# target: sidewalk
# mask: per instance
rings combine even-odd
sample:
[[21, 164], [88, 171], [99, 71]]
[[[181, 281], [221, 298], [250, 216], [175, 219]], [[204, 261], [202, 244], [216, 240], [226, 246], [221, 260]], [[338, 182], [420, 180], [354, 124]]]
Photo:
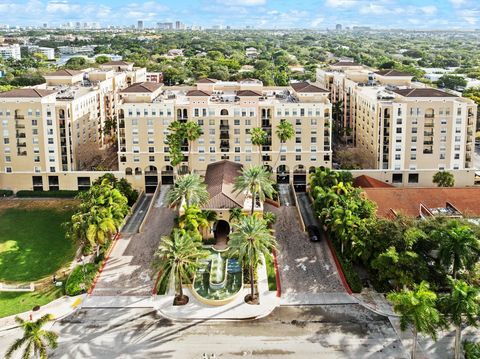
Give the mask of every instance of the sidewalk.
[[2, 318], [0, 318], [0, 331], [7, 330], [18, 326], [14, 319], [17, 316], [25, 320], [30, 320], [30, 314], [32, 314], [32, 320], [36, 320], [46, 314], [50, 314], [53, 315], [54, 319], [60, 319], [74, 312], [81, 304], [85, 298], [86, 294], [73, 297], [64, 296], [49, 303], [43, 306], [39, 310], [35, 312], [29, 311]]
[[250, 288], [243, 288], [232, 302], [221, 306], [209, 306], [198, 301], [189, 289], [185, 288], [185, 292], [189, 297], [189, 303], [183, 306], [173, 306], [174, 291], [171, 286], [167, 295], [160, 295], [155, 297], [154, 302], [154, 307], [162, 315], [170, 319], [185, 320], [207, 320], [211, 319], [220, 320], [240, 320], [260, 318], [270, 314], [280, 304], [280, 300], [274, 291], [269, 291], [267, 274], [265, 265], [258, 266], [258, 277], [257, 286], [260, 297], [260, 305], [250, 305], [244, 302], [244, 297], [250, 292]]

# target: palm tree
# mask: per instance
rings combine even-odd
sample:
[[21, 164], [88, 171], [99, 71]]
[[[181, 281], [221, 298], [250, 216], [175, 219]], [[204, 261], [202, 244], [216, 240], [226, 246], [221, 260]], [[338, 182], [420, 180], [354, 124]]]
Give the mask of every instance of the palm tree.
[[387, 299], [392, 302], [394, 311], [400, 315], [400, 327], [403, 332], [411, 325], [413, 328], [413, 343], [412, 347], [411, 358], [415, 358], [418, 333], [424, 333], [436, 338], [436, 330], [441, 321], [440, 314], [436, 308], [437, 296], [430, 288], [428, 282], [422, 281], [419, 285], [415, 285], [413, 290], [405, 289], [399, 292], [393, 292], [387, 295]]
[[276, 215], [272, 212], [264, 212], [263, 215], [263, 219], [265, 222], [268, 228], [272, 228], [275, 223], [277, 219]]
[[160, 244], [155, 254], [156, 260], [154, 264], [161, 272], [160, 282], [168, 278], [173, 277], [175, 288], [175, 294], [174, 305], [181, 305], [188, 303], [188, 298], [183, 293], [183, 282], [186, 280], [191, 280], [195, 272], [200, 264], [200, 260], [208, 257], [209, 252], [202, 249], [201, 242], [192, 239], [188, 232], [174, 228], [170, 236], [163, 236]]
[[[201, 215], [203, 219], [202, 223], [200, 226], [204, 235], [206, 235], [204, 237], [210, 233], [210, 230], [213, 224], [217, 221], [218, 217], [218, 215], [216, 211], [212, 210], [202, 210]], [[206, 222], [206, 226], [202, 224]], [[208, 231], [207, 232], [207, 233], [204, 232]]]
[[37, 320], [32, 322], [24, 320], [17, 316], [15, 320], [23, 330], [23, 337], [16, 340], [9, 348], [6, 353], [5, 358], [8, 359], [12, 357], [12, 354], [25, 345], [25, 348], [21, 357], [25, 359], [31, 358], [36, 356], [45, 359], [48, 357], [47, 352], [47, 348], [55, 349], [58, 345], [57, 341], [59, 336], [56, 333], [42, 329], [45, 324], [53, 319], [52, 315], [46, 314]]
[[98, 257], [99, 253], [99, 249], [101, 245], [105, 244], [117, 230], [116, 222], [109, 214], [107, 209], [103, 208], [93, 207], [91, 210], [87, 220], [88, 226], [86, 229], [85, 237], [93, 247], [96, 247], [96, 256]]
[[432, 237], [440, 243], [439, 252], [439, 256], [440, 260], [447, 268], [452, 267], [452, 275], [455, 279], [460, 269], [470, 269], [480, 257], [480, 242], [470, 227], [455, 220], [451, 220], [445, 228], [438, 229], [432, 232]]
[[198, 238], [200, 235], [199, 228], [201, 227], [205, 228], [209, 226], [209, 222], [207, 220], [199, 207], [195, 205], [192, 205], [188, 207], [184, 206], [184, 210], [182, 215], [178, 218], [178, 222], [179, 228], [188, 231], [194, 237]]
[[187, 121], [184, 125], [184, 130], [185, 136], [188, 141], [188, 165], [190, 170], [191, 168], [191, 150], [193, 142], [197, 140], [203, 133], [201, 126], [199, 125], [195, 122], [191, 121]]
[[229, 221], [232, 222], [237, 222], [244, 216], [242, 208], [236, 207], [229, 209]]
[[198, 174], [189, 174], [182, 176], [178, 177], [173, 188], [169, 192], [167, 196], [167, 200], [170, 205], [174, 205], [179, 206], [183, 200], [188, 208], [191, 205], [202, 205], [207, 203], [209, 199], [209, 194], [204, 183], [201, 178]]
[[276, 167], [281, 155], [283, 144], [287, 142], [289, 140], [295, 135], [295, 131], [293, 125], [285, 119], [281, 119], [279, 124], [277, 126], [276, 130], [276, 134], [278, 138], [280, 141], [279, 151], [277, 159], [275, 163], [274, 168], [276, 168]]
[[243, 168], [240, 176], [236, 178], [234, 185], [234, 192], [246, 192], [250, 193], [252, 202], [251, 209], [251, 213], [253, 216], [255, 204], [257, 197], [263, 203], [267, 197], [271, 198], [275, 192], [272, 179], [270, 177], [270, 173], [262, 166], [254, 166], [247, 169]]
[[470, 326], [478, 326], [479, 322], [478, 316], [480, 315], [480, 290], [476, 287], [469, 284], [462, 280], [451, 279], [451, 292], [445, 297], [441, 298], [442, 310], [451, 323], [455, 326], [455, 359], [460, 358], [461, 338], [462, 325], [466, 324]]
[[251, 138], [251, 143], [256, 146], [258, 146], [260, 159], [260, 163], [263, 163], [262, 148], [262, 146], [266, 143], [267, 139], [267, 134], [262, 128], [258, 127], [259, 128], [252, 128], [250, 132]]
[[263, 219], [258, 218], [255, 216], [247, 216], [241, 218], [239, 222], [234, 224], [234, 232], [230, 235], [229, 246], [232, 256], [238, 258], [240, 264], [245, 268], [249, 268], [250, 284], [251, 288], [249, 301], [255, 301], [255, 272], [261, 260], [261, 256], [269, 256], [276, 245], [275, 239], [270, 232]]
[[433, 183], [436, 183], [438, 187], [453, 187], [455, 182], [455, 180], [453, 174], [447, 171], [439, 171], [434, 175], [433, 179]]

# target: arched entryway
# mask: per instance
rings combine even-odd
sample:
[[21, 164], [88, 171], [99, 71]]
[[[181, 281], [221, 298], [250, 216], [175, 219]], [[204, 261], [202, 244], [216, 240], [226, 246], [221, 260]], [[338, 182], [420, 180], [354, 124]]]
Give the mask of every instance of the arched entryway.
[[161, 183], [165, 185], [169, 185], [174, 183], [174, 173], [173, 168], [174, 167], [166, 165], [161, 171]]
[[214, 228], [214, 236], [216, 240], [215, 248], [226, 248], [228, 239], [230, 232], [230, 225], [227, 221], [223, 220], [219, 220], [215, 223]]
[[303, 165], [298, 165], [294, 167], [293, 181], [294, 187], [297, 192], [304, 192], [306, 191], [306, 187], [307, 181], [306, 171]]
[[158, 177], [157, 168], [154, 166], [149, 166], [144, 170], [145, 176], [145, 192], [148, 193], [154, 193], [157, 187], [158, 183]]
[[277, 167], [277, 183], [282, 184], [288, 184], [290, 181], [289, 170], [287, 166], [285, 165], [281, 165]]

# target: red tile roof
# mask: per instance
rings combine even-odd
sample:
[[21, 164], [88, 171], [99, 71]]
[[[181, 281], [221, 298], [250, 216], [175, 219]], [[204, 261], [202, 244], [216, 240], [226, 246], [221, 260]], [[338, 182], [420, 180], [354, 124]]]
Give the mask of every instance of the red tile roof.
[[81, 71], [66, 69], [61, 69], [54, 72], [46, 74], [46, 76], [54, 77], [56, 76], [60, 77], [61, 76], [73, 76], [78, 75], [84, 73]]
[[329, 91], [307, 82], [298, 82], [296, 83], [292, 83], [290, 84], [293, 89], [297, 92], [302, 93], [328, 93]]
[[204, 182], [210, 195], [209, 202], [203, 207], [206, 208], [215, 209], [239, 207], [243, 208], [245, 198], [245, 194], [235, 193], [233, 192], [233, 188], [235, 180], [241, 173], [242, 165], [230, 161], [225, 160], [209, 164], [207, 168]]
[[155, 91], [159, 88], [164, 84], [153, 82], [143, 82], [141, 83], [135, 83], [119, 92], [124, 93], [151, 93]]
[[362, 175], [357, 177], [353, 179], [353, 184], [355, 187], [370, 188], [389, 188], [394, 187], [393, 185], [386, 183], [369, 176], [365, 175]]
[[55, 93], [58, 91], [41, 89], [29, 88], [22, 88], [20, 89], [16, 89], [9, 91], [0, 93], [0, 97], [5, 98], [39, 98], [47, 96]]
[[398, 71], [393, 69], [389, 69], [391, 70], [383, 70], [377, 71], [374, 73], [381, 76], [392, 77], [413, 77], [413, 75], [409, 73], [405, 72]]
[[186, 96], [204, 97], [209, 97], [211, 94], [205, 91], [199, 90], [191, 90], [187, 92]]
[[448, 203], [457, 209], [466, 217], [480, 217], [480, 188], [475, 188], [471, 187], [465, 188], [445, 188], [435, 187], [431, 188], [364, 188], [365, 196], [377, 204], [377, 217], [391, 218], [393, 212], [411, 217], [418, 217], [420, 214], [420, 205], [422, 204], [428, 208], [436, 208], [445, 207]]
[[416, 88], [412, 89], [410, 88], [408, 89], [402, 89], [392, 90], [393, 92], [405, 97], [415, 98], [417, 97], [421, 98], [426, 97], [434, 97], [438, 98], [447, 97], [457, 97], [456, 95], [432, 88]]
[[202, 79], [198, 79], [197, 82], [198, 83], [213, 83], [217, 82], [217, 80], [208, 78], [200, 78]]
[[260, 97], [261, 95], [261, 94], [251, 90], [241, 90], [237, 92], [236, 95], [240, 97]]

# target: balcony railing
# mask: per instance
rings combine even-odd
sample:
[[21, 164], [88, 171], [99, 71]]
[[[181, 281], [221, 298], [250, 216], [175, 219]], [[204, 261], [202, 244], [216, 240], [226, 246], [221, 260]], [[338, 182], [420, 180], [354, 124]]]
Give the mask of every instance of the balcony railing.
[[22, 120], [26, 118], [25, 117], [24, 115], [16, 115], [15, 114], [14, 119], [18, 120]]
[[16, 134], [16, 138], [26, 138], [26, 134], [22, 132], [18, 132], [17, 130]]
[[432, 154], [433, 152], [433, 150], [431, 149], [424, 149], [423, 152], [425, 154]]
[[425, 114], [425, 118], [433, 118], [436, 116], [433, 114]]
[[433, 145], [433, 141], [431, 140], [426, 140], [428, 141], [424, 141], [423, 144], [426, 145]]
[[432, 136], [433, 136], [433, 131], [424, 131], [424, 136], [429, 136], [427, 137]]
[[424, 127], [429, 128], [430, 128], [434, 127], [434, 123], [433, 122], [431, 123], [426, 123], [425, 122]]
[[26, 142], [23, 142], [17, 141], [17, 147], [26, 147]]

